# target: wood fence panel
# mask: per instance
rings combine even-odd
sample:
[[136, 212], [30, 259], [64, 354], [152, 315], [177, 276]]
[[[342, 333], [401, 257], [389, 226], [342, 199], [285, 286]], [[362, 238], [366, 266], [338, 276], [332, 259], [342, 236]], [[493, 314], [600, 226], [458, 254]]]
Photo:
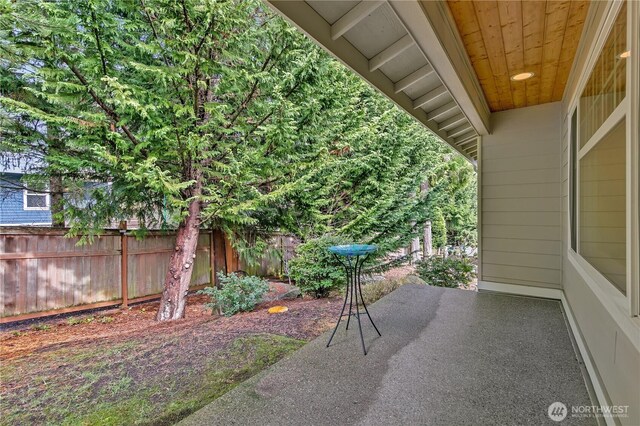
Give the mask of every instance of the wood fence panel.
[[2, 287], [2, 295], [0, 307], [0, 317], [11, 316], [119, 298], [119, 264], [117, 260], [119, 253], [119, 237], [115, 235], [106, 235], [98, 239], [91, 245], [77, 246], [78, 238], [66, 238], [60, 233], [47, 234], [26, 233], [13, 235], [1, 235], [0, 240], [0, 256]]
[[[128, 298], [134, 298], [158, 294], [162, 292], [171, 254], [175, 249], [175, 235], [171, 234], [164, 235], [156, 234], [146, 235], [143, 239], [137, 239], [131, 236], [127, 236], [128, 240]], [[192, 286], [207, 284], [209, 280], [209, 241], [210, 235], [206, 233], [200, 233], [195, 260], [194, 262], [191, 282]]]
[[[121, 264], [122, 239], [127, 238], [127, 286], [129, 299], [161, 294], [170, 256], [175, 248], [175, 233], [151, 232], [142, 239], [121, 235], [119, 231], [108, 230], [90, 244], [77, 246], [78, 238], [67, 238], [63, 235], [68, 231], [48, 228], [1, 228], [0, 233], [0, 321], [4, 322], [44, 315], [55, 314], [57, 310], [76, 310], [122, 303]], [[245, 267], [222, 231], [201, 231], [193, 267], [191, 287], [209, 284], [212, 265], [215, 272], [243, 269], [259, 275], [282, 275], [282, 252], [288, 259], [290, 237], [275, 237], [272, 251], [254, 268]]]

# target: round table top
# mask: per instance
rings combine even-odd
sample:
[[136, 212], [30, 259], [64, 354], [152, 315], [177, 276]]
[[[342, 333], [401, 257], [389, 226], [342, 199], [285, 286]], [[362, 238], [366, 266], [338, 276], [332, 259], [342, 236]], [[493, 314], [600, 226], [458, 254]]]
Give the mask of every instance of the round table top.
[[372, 253], [377, 250], [377, 246], [373, 245], [361, 244], [351, 244], [349, 245], [342, 245], [332, 246], [328, 248], [329, 251], [335, 254], [343, 256], [357, 256]]

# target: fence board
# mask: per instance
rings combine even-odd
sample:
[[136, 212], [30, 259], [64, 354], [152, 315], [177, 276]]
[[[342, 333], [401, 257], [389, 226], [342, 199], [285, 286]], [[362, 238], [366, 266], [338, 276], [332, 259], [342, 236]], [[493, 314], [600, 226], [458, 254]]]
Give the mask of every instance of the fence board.
[[[0, 323], [58, 313], [118, 304], [122, 302], [121, 249], [122, 238], [127, 238], [128, 249], [127, 262], [127, 277], [128, 298], [152, 298], [161, 293], [169, 260], [175, 244], [175, 233], [151, 232], [143, 238], [137, 239], [131, 235], [123, 236], [118, 231], [107, 230], [90, 244], [81, 246], [76, 245], [79, 239], [63, 237], [68, 230], [44, 228], [0, 228]], [[290, 259], [292, 239], [288, 237], [274, 237], [273, 243], [274, 249], [256, 266], [250, 266], [241, 260], [227, 239], [221, 231], [202, 231], [199, 237], [190, 287], [198, 287], [209, 284], [212, 270], [230, 272], [240, 269], [259, 275], [282, 275], [282, 255]]]

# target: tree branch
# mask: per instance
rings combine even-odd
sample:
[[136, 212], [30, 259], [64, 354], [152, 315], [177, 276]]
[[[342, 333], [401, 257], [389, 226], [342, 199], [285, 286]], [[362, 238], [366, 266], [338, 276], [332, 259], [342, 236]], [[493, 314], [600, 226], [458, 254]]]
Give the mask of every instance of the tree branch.
[[134, 145], [138, 145], [139, 142], [135, 136], [126, 125], [120, 123], [120, 118], [116, 111], [109, 106], [105, 101], [100, 98], [96, 92], [92, 89], [84, 76], [76, 66], [71, 63], [67, 58], [63, 57], [62, 60], [69, 68], [76, 77], [87, 90], [90, 95], [93, 99], [114, 123], [118, 125]]
[[98, 50], [102, 66], [103, 73], [106, 77], [107, 73], [107, 68], [106, 61], [102, 47], [98, 31], [97, 23], [97, 19], [95, 13], [92, 7], [91, 12], [92, 27], [94, 36], [96, 42], [97, 50]]

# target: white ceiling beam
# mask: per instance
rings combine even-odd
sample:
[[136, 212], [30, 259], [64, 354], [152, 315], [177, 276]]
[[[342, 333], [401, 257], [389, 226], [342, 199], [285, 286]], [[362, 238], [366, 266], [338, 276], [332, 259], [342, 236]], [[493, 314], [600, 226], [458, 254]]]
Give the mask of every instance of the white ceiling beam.
[[460, 113], [456, 115], [446, 120], [445, 120], [438, 124], [439, 131], [440, 130], [446, 130], [454, 128], [466, 121], [466, 117], [461, 113]]
[[442, 96], [448, 93], [447, 89], [443, 86], [441, 86], [435, 89], [434, 89], [422, 96], [415, 100], [413, 104], [413, 108], [415, 109], [419, 108], [428, 103], [433, 101]]
[[465, 124], [454, 129], [447, 133], [449, 137], [454, 138], [459, 136], [465, 133], [473, 127], [469, 124], [471, 123], [466, 122]]
[[450, 102], [428, 113], [427, 118], [428, 120], [433, 121], [437, 120], [440, 117], [447, 114], [452, 111], [458, 109], [458, 105], [453, 101]]
[[[475, 144], [477, 141], [476, 137], [471, 137], [473, 138], [470, 138], [465, 141], [458, 143], [458, 146], [461, 147], [471, 144]], [[467, 148], [468, 150], [468, 147]]]
[[383, 65], [396, 57], [414, 44], [412, 37], [408, 34], [403, 37], [381, 52], [379, 53], [369, 60], [369, 71], [372, 72], [379, 68]]
[[363, 19], [374, 11], [385, 2], [381, 0], [382, 1], [362, 1], [350, 10], [333, 24], [331, 26], [331, 36], [332, 40], [335, 40], [342, 36], [361, 21]]
[[431, 75], [435, 72], [432, 67], [428, 63], [426, 65], [408, 75], [400, 80], [394, 84], [395, 93], [398, 93], [403, 90], [409, 87], [419, 81]]
[[453, 138], [454, 142], [456, 145], [460, 145], [460, 143], [465, 142], [472, 138], [476, 139], [477, 135], [476, 132], [473, 130], [468, 131], [468, 132], [457, 138]]

